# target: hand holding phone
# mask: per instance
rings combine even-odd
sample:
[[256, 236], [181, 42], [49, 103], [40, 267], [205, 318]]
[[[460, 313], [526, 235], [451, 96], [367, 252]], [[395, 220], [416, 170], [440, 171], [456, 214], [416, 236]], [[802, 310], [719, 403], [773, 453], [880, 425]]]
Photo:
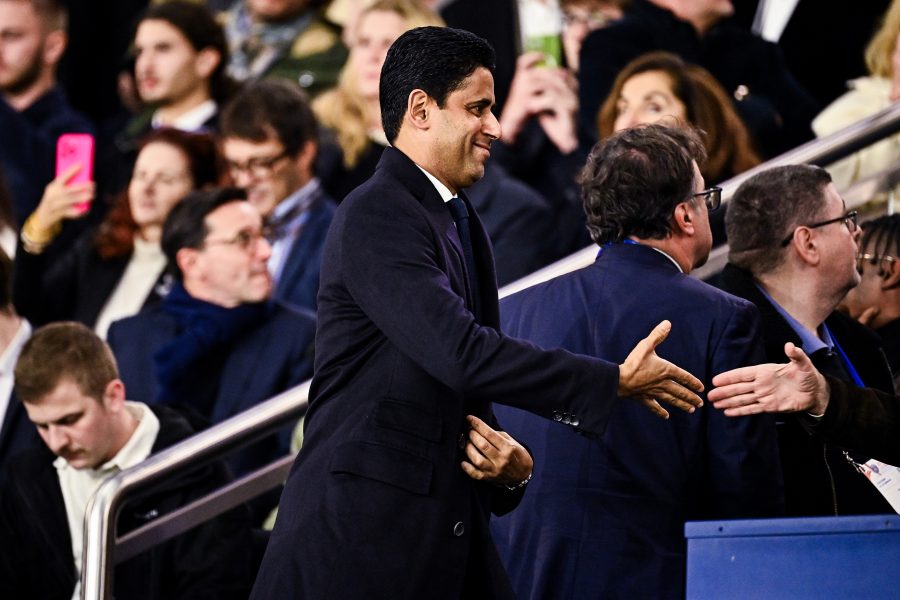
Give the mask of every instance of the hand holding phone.
[[[78, 133], [67, 133], [60, 136], [57, 143], [56, 172], [56, 179], [62, 179], [67, 186], [83, 183], [93, 182], [94, 138], [90, 134]], [[74, 207], [81, 215], [89, 210], [91, 199], [78, 204]]]

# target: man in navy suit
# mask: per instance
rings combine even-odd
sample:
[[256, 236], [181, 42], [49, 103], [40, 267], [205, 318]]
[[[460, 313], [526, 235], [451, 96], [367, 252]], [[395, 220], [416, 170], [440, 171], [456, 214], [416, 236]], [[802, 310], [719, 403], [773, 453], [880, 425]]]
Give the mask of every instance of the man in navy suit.
[[229, 103], [223, 111], [220, 124], [227, 167], [234, 182], [247, 190], [248, 198], [264, 217], [272, 250], [268, 267], [275, 281], [274, 298], [315, 311], [325, 236], [334, 214], [335, 203], [324, 191], [313, 169], [318, 149], [318, 126], [305, 96], [296, 86], [280, 80], [266, 80], [250, 84]]
[[700, 400], [689, 390], [701, 388], [691, 375], [658, 358], [652, 348], [665, 337], [667, 325], [658, 326], [621, 365], [560, 350], [548, 351], [500, 334], [496, 285], [489, 241], [462, 189], [479, 180], [500, 127], [493, 113], [493, 51], [483, 39], [461, 30], [429, 27], [406, 31], [388, 51], [379, 82], [383, 127], [392, 147], [385, 150], [374, 176], [343, 200], [326, 239], [318, 309], [316, 365], [302, 447], [287, 483], [252, 598], [404, 599], [512, 598], [512, 590], [490, 538], [488, 516], [510, 511], [520, 498], [533, 466], [528, 452], [495, 424], [491, 402], [509, 403], [564, 422], [586, 435], [602, 434], [616, 395], [633, 397], [661, 415], [666, 414], [654, 398], [690, 411]]
[[[197, 424], [218, 423], [307, 380], [311, 375], [315, 317], [307, 311], [270, 299], [272, 280], [266, 264], [272, 249], [263, 236], [262, 219], [240, 188], [224, 188], [190, 194], [172, 210], [164, 225], [161, 243], [177, 283], [157, 308], [112, 324], [108, 337], [130, 396], [138, 401], [176, 405], [197, 417]], [[285, 430], [277, 441], [270, 439], [239, 453], [231, 462], [238, 473], [288, 453], [290, 432]]]
[[[517, 511], [492, 523], [495, 540], [519, 599], [570, 598], [683, 598], [686, 548], [682, 529], [686, 520], [753, 517], [780, 513], [781, 487], [774, 423], [767, 418], [728, 419], [705, 407], [693, 415], [675, 414], [664, 424], [632, 403], [620, 402], [613, 409], [605, 435], [593, 440], [572, 434], [570, 428], [509, 407], [497, 407], [497, 417], [510, 434], [534, 452], [536, 468], [528, 492]], [[501, 304], [503, 330], [544, 346], [621, 360], [648, 327], [665, 318], [673, 323], [672, 335], [659, 347], [659, 354], [697, 375], [706, 384], [721, 371], [757, 362], [761, 357], [758, 316], [754, 306], [687, 275], [706, 261], [712, 244], [708, 212], [719, 206], [721, 189], [706, 189], [697, 165], [706, 157], [701, 142], [692, 131], [654, 125], [623, 131], [594, 149], [585, 171], [583, 197], [591, 234], [601, 249], [595, 264], [513, 295]]]

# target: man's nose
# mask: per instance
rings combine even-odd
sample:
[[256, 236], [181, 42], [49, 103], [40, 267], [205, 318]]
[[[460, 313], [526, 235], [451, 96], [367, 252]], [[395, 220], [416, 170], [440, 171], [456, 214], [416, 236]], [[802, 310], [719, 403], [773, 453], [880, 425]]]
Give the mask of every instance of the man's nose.
[[258, 238], [257, 243], [255, 250], [256, 256], [264, 261], [268, 260], [272, 253], [272, 247], [269, 241], [264, 237], [262, 236]]
[[502, 133], [499, 121], [492, 111], [489, 111], [482, 130], [484, 134], [495, 140], [500, 138]]
[[59, 454], [69, 443], [69, 437], [63, 429], [53, 425], [49, 425], [47, 432], [47, 445], [54, 454]]
[[249, 169], [242, 168], [240, 169], [234, 169], [230, 172], [235, 186], [243, 188], [247, 188], [253, 179]]

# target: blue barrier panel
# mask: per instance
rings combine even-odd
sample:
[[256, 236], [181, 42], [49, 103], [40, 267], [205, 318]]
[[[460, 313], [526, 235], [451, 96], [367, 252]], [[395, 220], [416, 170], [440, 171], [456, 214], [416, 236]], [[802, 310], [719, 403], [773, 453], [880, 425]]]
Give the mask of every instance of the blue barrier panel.
[[686, 596], [688, 600], [752, 599], [829, 600], [900, 598], [900, 515], [696, 522], [685, 523], [685, 533], [688, 548]]

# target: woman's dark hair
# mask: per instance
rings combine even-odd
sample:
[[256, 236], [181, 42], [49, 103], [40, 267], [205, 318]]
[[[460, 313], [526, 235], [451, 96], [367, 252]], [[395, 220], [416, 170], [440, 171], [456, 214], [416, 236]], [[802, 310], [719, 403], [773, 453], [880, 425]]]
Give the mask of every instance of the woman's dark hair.
[[[140, 141], [140, 150], [152, 143], [160, 143], [169, 145], [180, 151], [186, 158], [193, 189], [199, 189], [220, 184], [223, 172], [221, 161], [215, 140], [211, 135], [204, 133], [191, 133], [169, 128], [162, 128], [151, 132]], [[139, 229], [131, 213], [129, 198], [129, 190], [127, 186], [115, 199], [105, 218], [99, 227], [94, 243], [99, 255], [105, 259], [127, 256], [134, 250], [134, 238]]]
[[718, 183], [758, 165], [761, 161], [753, 146], [749, 133], [733, 107], [725, 91], [709, 72], [700, 66], [689, 64], [676, 55], [666, 52], [651, 52], [638, 57], [624, 67], [615, 80], [613, 87], [598, 113], [597, 123], [600, 140], [608, 137], [613, 133], [615, 121], [618, 116], [618, 100], [627, 81], [638, 74], [657, 71], [666, 75], [671, 83], [671, 91], [685, 106], [688, 123], [700, 132], [707, 151], [707, 160], [701, 171], [708, 184]]

